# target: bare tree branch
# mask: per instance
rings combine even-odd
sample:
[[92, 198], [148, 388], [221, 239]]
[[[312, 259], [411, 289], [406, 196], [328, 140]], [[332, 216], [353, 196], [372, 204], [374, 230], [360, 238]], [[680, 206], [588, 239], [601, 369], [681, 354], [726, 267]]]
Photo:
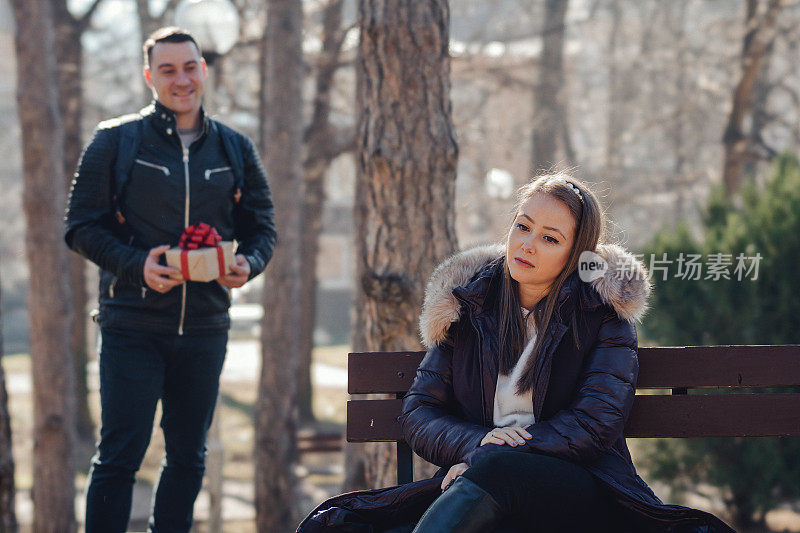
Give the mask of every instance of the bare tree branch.
[[84, 14], [79, 18], [76, 21], [79, 26], [81, 34], [89, 26], [92, 17], [99, 6], [104, 0], [94, 0], [90, 6]]
[[728, 195], [733, 194], [739, 189], [743, 167], [749, 147], [749, 140], [742, 130], [745, 117], [751, 112], [750, 100], [762, 60], [768, 52], [776, 35], [775, 21], [786, 0], [769, 0], [767, 7], [762, 15], [758, 15], [758, 0], [748, 0], [747, 6], [746, 33], [743, 46], [741, 62], [743, 70], [733, 94], [733, 101], [727, 125], [723, 137], [725, 152], [723, 167], [723, 181]]
[[231, 49], [231, 53], [235, 50], [250, 49], [254, 49], [261, 45], [261, 38], [253, 38], [249, 39], [241, 39], [236, 42]]
[[180, 2], [182, 0], [168, 0], [168, 1], [161, 13], [158, 17], [152, 17], [158, 19], [163, 25], [165, 15], [175, 10]]

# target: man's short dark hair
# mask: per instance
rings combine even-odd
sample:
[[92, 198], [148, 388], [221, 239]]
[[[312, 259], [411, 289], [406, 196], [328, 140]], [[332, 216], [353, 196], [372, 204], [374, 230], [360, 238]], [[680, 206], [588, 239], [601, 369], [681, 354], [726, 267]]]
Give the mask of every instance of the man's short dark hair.
[[143, 47], [144, 61], [147, 66], [151, 66], [152, 50], [156, 43], [166, 42], [173, 43], [190, 42], [194, 44], [199, 53], [202, 57], [202, 52], [200, 46], [191, 34], [187, 30], [172, 26], [169, 27], [163, 27], [156, 30], [152, 33], [144, 43]]

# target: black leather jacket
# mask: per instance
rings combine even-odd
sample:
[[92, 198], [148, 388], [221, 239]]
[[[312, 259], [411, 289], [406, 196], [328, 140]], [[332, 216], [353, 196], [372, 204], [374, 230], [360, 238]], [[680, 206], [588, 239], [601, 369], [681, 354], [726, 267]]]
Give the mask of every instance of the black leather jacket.
[[[171, 110], [156, 102], [137, 113], [100, 123], [83, 154], [73, 182], [66, 217], [66, 241], [70, 248], [91, 260], [101, 268], [99, 291], [100, 312], [99, 321], [102, 326], [132, 328], [163, 332], [217, 331], [229, 328], [228, 308], [230, 304], [229, 290], [216, 282], [188, 282], [161, 295], [144, 284], [143, 269], [149, 249], [164, 244], [176, 245], [185, 225], [205, 222], [215, 227], [224, 240], [237, 240], [237, 253], [246, 256], [253, 278], [263, 270], [271, 257], [276, 237], [273, 219], [273, 205], [263, 166], [251, 140], [202, 114], [202, 133], [185, 152], [176, 130], [176, 119]], [[121, 195], [115, 199], [116, 164], [122, 123], [141, 120], [141, 138]], [[222, 143], [223, 134], [228, 136], [241, 155], [243, 164], [240, 197], [233, 169]], [[123, 223], [114, 215], [118, 208], [124, 218]]]

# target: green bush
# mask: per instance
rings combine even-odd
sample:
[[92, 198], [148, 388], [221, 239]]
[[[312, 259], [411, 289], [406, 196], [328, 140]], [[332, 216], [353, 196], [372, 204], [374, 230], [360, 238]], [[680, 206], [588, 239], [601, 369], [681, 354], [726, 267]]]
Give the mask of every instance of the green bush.
[[[730, 202], [719, 189], [713, 192], [702, 218], [702, 239], [695, 238], [687, 226], [661, 231], [645, 252], [646, 259], [652, 254], [659, 260], [666, 251], [667, 259], [674, 260], [681, 254], [702, 254], [703, 271], [699, 281], [677, 278], [677, 263], [670, 264], [669, 277], [664, 281], [661, 274], [654, 275], [654, 293], [651, 312], [645, 320], [643, 335], [663, 345], [728, 344], [800, 344], [800, 166], [795, 158], [784, 155], [776, 161], [766, 182], [760, 187], [753, 181], [746, 186], [739, 197]], [[738, 525], [744, 528], [763, 521], [765, 513], [783, 501], [800, 498], [800, 438], [729, 438], [725, 439], [692, 439], [656, 442], [649, 456], [652, 476], [666, 481], [683, 480], [692, 483], [707, 482], [720, 487]], [[707, 279], [706, 265], [710, 254], [730, 254], [729, 279]], [[736, 257], [740, 253], [749, 258], [760, 254], [757, 278], [752, 271], [737, 280]], [[754, 260], [744, 260], [745, 266], [752, 266]]]

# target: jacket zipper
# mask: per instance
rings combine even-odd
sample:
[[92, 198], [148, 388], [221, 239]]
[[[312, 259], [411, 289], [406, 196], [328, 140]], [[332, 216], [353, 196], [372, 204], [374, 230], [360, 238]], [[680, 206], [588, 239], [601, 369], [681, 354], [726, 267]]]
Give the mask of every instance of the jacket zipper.
[[228, 167], [224, 167], [213, 169], [209, 169], [205, 170], [205, 180], [208, 181], [213, 173], [222, 172], [231, 170], [231, 166], [226, 166]]
[[[484, 427], [494, 427], [493, 420], [489, 421], [486, 417], [487, 406], [486, 404], [484, 378], [484, 362], [482, 357], [479, 357], [480, 386], [481, 392], [481, 398], [482, 412], [481, 414]], [[479, 346], [483, 347], [483, 337], [480, 329], [476, 328], [478, 335]], [[475, 327], [474, 318], [473, 321], [473, 327]]]
[[[494, 427], [493, 420], [491, 425], [486, 417], [486, 412], [487, 408], [485, 396], [484, 375], [484, 362], [482, 357], [478, 357], [480, 381], [481, 399], [481, 416], [483, 427]], [[477, 325], [473, 310], [469, 309], [470, 317], [470, 322], [478, 337], [478, 346], [482, 347], [484, 342], [481, 330]]]
[[[183, 158], [185, 187], [185, 204], [184, 227], [188, 227], [189, 225], [190, 190], [189, 169], [189, 151], [187, 147], [183, 146]], [[178, 331], [178, 335], [183, 335], [183, 330], [186, 308], [187, 284], [185, 279], [182, 285], [182, 295], [180, 319]]]
[[135, 162], [148, 167], [160, 170], [166, 175], [164, 176], [169, 176], [170, 172], [167, 167], [148, 162], [141, 159], [135, 159]]

